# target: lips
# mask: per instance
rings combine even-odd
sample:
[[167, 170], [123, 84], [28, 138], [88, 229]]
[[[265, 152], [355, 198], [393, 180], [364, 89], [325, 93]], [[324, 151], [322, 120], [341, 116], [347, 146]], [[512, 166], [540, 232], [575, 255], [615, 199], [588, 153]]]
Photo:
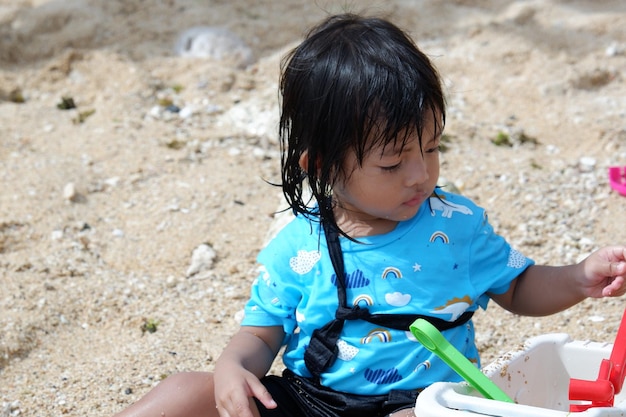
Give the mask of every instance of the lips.
[[409, 200], [405, 201], [404, 204], [408, 206], [413, 207], [421, 204], [424, 200], [424, 195], [422, 194], [419, 195], [414, 197]]

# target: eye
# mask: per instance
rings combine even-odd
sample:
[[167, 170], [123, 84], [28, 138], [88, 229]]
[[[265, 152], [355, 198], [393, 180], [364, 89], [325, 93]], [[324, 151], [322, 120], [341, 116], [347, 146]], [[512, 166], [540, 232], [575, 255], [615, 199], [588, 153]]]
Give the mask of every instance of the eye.
[[426, 153], [434, 153], [440, 151], [440, 145], [438, 145], [434, 147], [426, 150]]
[[397, 163], [397, 164], [389, 166], [383, 166], [380, 168], [384, 171], [388, 172], [392, 172], [396, 170], [400, 167], [401, 163]]

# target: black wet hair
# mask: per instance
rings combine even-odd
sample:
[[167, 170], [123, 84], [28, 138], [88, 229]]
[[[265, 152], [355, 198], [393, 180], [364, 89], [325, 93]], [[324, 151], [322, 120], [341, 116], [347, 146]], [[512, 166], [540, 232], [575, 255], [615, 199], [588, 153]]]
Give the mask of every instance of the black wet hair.
[[[282, 104], [279, 131], [281, 150], [281, 185], [288, 204], [293, 211], [330, 224], [338, 229], [332, 210], [332, 189], [334, 184], [350, 175], [344, 168], [344, 161], [349, 151], [354, 151], [359, 165], [374, 147], [391, 145], [401, 149], [416, 131], [422, 147], [422, 131], [428, 122], [435, 120], [436, 136], [442, 132], [445, 122], [445, 100], [438, 72], [429, 59], [403, 30], [385, 19], [348, 14], [331, 16], [310, 31], [302, 42], [283, 59], [281, 67], [280, 89]], [[301, 168], [300, 159], [305, 152], [308, 159], [306, 172]], [[308, 181], [310, 196], [303, 188]]]

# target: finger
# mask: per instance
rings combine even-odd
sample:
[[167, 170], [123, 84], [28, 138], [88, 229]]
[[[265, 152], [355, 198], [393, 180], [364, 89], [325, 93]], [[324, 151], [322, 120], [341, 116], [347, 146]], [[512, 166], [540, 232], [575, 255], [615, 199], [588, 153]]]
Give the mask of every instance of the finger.
[[228, 413], [226, 412], [224, 408], [218, 405], [216, 405], [217, 414], [221, 417], [229, 417]]
[[623, 262], [611, 262], [609, 266], [609, 276], [622, 276], [626, 274], [626, 262], [622, 261]]
[[267, 390], [265, 390], [259, 394], [254, 396], [268, 409], [273, 409], [277, 407], [277, 404], [271, 395]]
[[603, 288], [602, 293], [603, 296], [607, 297], [611, 296], [614, 297], [623, 295], [626, 291], [625, 284], [626, 281], [624, 276], [618, 276], [613, 278], [611, 282], [607, 286]]
[[251, 385], [253, 396], [257, 398], [267, 409], [272, 409], [277, 407], [277, 404], [265, 386], [260, 382]]
[[626, 261], [626, 247], [622, 246], [615, 246], [611, 247], [608, 247], [607, 250], [608, 260], [611, 261]]
[[220, 417], [255, 417], [250, 408], [250, 402], [247, 396], [240, 397], [238, 396], [233, 398], [222, 406], [217, 407]]
[[[605, 261], [595, 266], [596, 271], [588, 271], [589, 274], [595, 276], [600, 280], [608, 279], [612, 279], [619, 276], [626, 276], [626, 261], [612, 261], [608, 260], [610, 261]], [[594, 269], [593, 265], [590, 269]]]

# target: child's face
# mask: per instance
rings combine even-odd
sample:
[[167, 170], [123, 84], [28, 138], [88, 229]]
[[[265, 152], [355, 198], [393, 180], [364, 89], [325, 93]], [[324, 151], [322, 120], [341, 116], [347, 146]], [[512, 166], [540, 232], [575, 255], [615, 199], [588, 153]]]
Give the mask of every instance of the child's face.
[[402, 149], [394, 149], [391, 144], [384, 148], [380, 147], [372, 149], [363, 160], [360, 167], [354, 153], [349, 153], [346, 162], [346, 170], [348, 177], [333, 188], [333, 199], [338, 203], [335, 214], [339, 226], [352, 237], [379, 234], [393, 230], [398, 222], [409, 219], [416, 215], [420, 207], [432, 194], [438, 181], [439, 171], [439, 155], [440, 133], [435, 136], [434, 121], [424, 127], [421, 149], [416, 132], [408, 141]]

